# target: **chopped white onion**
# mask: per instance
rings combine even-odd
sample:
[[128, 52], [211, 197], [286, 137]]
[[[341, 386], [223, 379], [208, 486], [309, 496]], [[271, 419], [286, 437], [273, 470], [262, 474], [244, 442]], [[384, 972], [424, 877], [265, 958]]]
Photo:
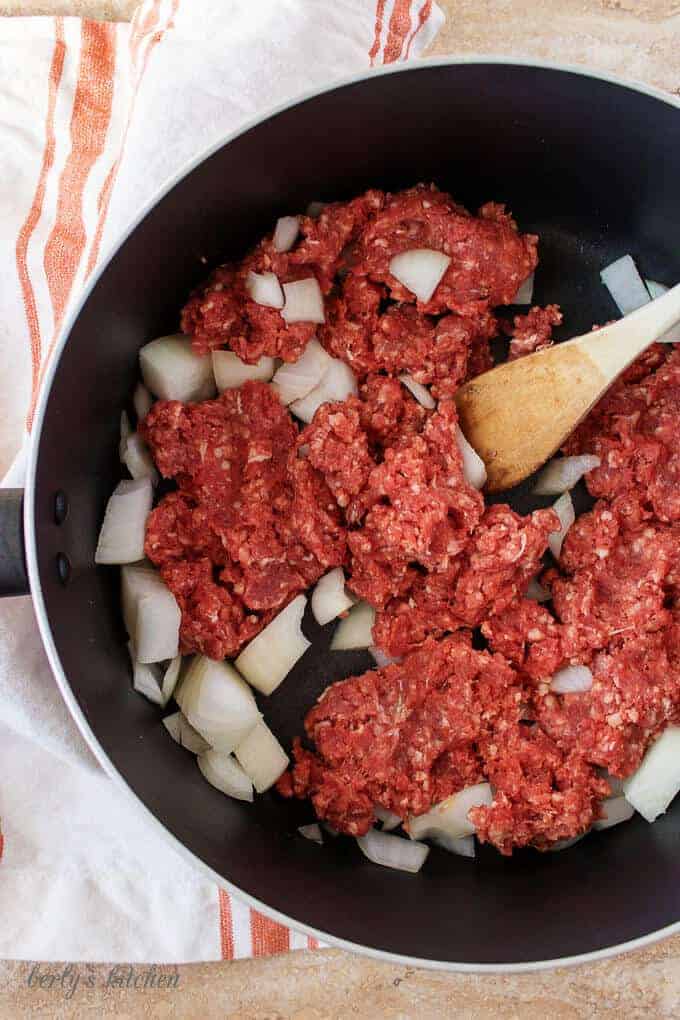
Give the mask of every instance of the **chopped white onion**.
[[317, 582], [311, 597], [311, 608], [315, 619], [319, 625], [323, 626], [331, 621], [353, 606], [353, 599], [345, 592], [345, 577], [342, 567], [337, 567], [326, 574]]
[[534, 273], [532, 273], [521, 285], [510, 303], [516, 305], [531, 305], [533, 300], [534, 278]]
[[287, 323], [307, 322], [318, 323], [324, 323], [325, 319], [323, 296], [318, 282], [314, 276], [302, 280], [283, 284], [283, 290], [285, 297], [285, 303], [281, 311], [281, 315]]
[[313, 201], [308, 204], [306, 211], [306, 215], [311, 218], [314, 219], [318, 218], [326, 207], [326, 203], [318, 201]]
[[286, 769], [289, 759], [279, 742], [264, 721], [260, 719], [245, 739], [235, 748], [234, 755], [259, 794], [271, 787]]
[[650, 296], [631, 255], [627, 254], [618, 259], [603, 269], [600, 274], [603, 283], [609, 292], [620, 312], [624, 316], [648, 303]]
[[475, 827], [468, 817], [469, 811], [474, 807], [491, 805], [493, 801], [493, 794], [489, 783], [479, 783], [463, 789], [430, 808], [426, 813], [408, 818], [407, 826], [411, 839], [442, 838], [457, 839], [461, 837], [474, 834]]
[[259, 305], [276, 309], [284, 308], [284, 296], [278, 279], [272, 271], [259, 274], [249, 270], [246, 279], [245, 288], [251, 299]]
[[599, 774], [606, 780], [610, 788], [610, 799], [623, 795], [624, 791], [624, 782], [626, 781], [619, 777], [613, 776], [605, 769], [598, 769]]
[[322, 380], [333, 360], [314, 337], [308, 343], [302, 355], [296, 362], [283, 364], [276, 372], [273, 378], [272, 383], [282, 403], [288, 405], [307, 396]]
[[430, 300], [447, 269], [451, 261], [450, 257], [439, 251], [421, 248], [403, 252], [394, 256], [390, 261], [389, 266], [390, 273], [405, 287], [413, 293], [421, 303], [426, 303]]
[[149, 478], [154, 485], [158, 482], [158, 474], [149, 450], [143, 439], [135, 432], [128, 437], [123, 461], [133, 479]]
[[235, 665], [249, 683], [264, 694], [269, 695], [277, 688], [310, 645], [302, 631], [301, 624], [307, 600], [304, 595], [298, 595], [248, 644], [235, 661]]
[[536, 601], [540, 603], [550, 600], [552, 596], [550, 591], [540, 584], [536, 577], [535, 577], [530, 580], [525, 597], [528, 599]]
[[650, 823], [666, 810], [680, 789], [680, 726], [671, 725], [667, 727], [648, 749], [641, 764], [635, 773], [624, 782], [624, 794], [628, 802]]
[[181, 712], [179, 711], [163, 719], [163, 723], [170, 734], [177, 743], [184, 748], [195, 754], [201, 754], [208, 750], [210, 746], [206, 740], [195, 730]]
[[215, 395], [215, 384], [210, 356], [197, 354], [193, 351], [190, 338], [181, 334], [177, 334], [156, 339], [142, 347], [139, 353], [140, 367], [143, 380], [150, 392], [161, 399], [185, 401], [202, 401]]
[[205, 779], [213, 786], [221, 792], [236, 799], [252, 802], [254, 798], [252, 783], [231, 754], [211, 749], [198, 756], [197, 763]]
[[421, 868], [429, 853], [429, 847], [424, 844], [373, 829], [357, 839], [357, 843], [364, 854], [369, 860], [376, 864], [416, 874]]
[[593, 677], [591, 670], [587, 666], [579, 665], [569, 665], [557, 671], [553, 676], [550, 683], [550, 688], [553, 693], [565, 694], [572, 693], [582, 693], [592, 689]]
[[133, 668], [133, 687], [136, 692], [141, 694], [153, 703], [159, 706], [163, 706], [163, 701], [161, 688], [162, 672], [160, 665], [156, 663], [141, 663], [136, 659], [134, 646], [132, 640], [128, 644], [128, 650]]
[[146, 520], [152, 505], [153, 491], [150, 478], [146, 477], [135, 480], [121, 481], [116, 487], [107, 504], [95, 554], [95, 564], [129, 564], [143, 559]]
[[419, 383], [410, 374], [403, 374], [398, 377], [400, 382], [409, 390], [418, 403], [426, 409], [431, 410], [436, 407], [436, 402], [427, 387]]
[[178, 651], [181, 612], [174, 596], [157, 572], [145, 565], [133, 566], [124, 566], [121, 572], [122, 604], [124, 622], [135, 649], [136, 657], [140, 662], [153, 663], [176, 658]]
[[629, 820], [635, 812], [634, 808], [626, 799], [624, 795], [604, 800], [601, 805], [603, 812], [603, 817], [593, 823], [593, 828], [597, 830], [603, 830]]
[[133, 431], [131, 426], [129, 417], [126, 411], [124, 410], [121, 412], [120, 423], [119, 459], [124, 463], [125, 454], [128, 440]]
[[[650, 280], [645, 280], [645, 284], [653, 301], [667, 292], [669, 287], [656, 281]], [[664, 334], [660, 337], [658, 342], [663, 342], [680, 343], [680, 322], [672, 327]]]
[[467, 440], [459, 426], [460, 425], [456, 425], [456, 441], [461, 454], [462, 460], [463, 475], [468, 483], [476, 489], [481, 490], [486, 482], [487, 476], [486, 468], [484, 462]]
[[274, 358], [263, 356], [254, 364], [248, 364], [242, 361], [234, 352], [225, 350], [217, 350], [212, 352], [212, 362], [215, 380], [219, 392], [240, 387], [246, 382], [252, 380], [268, 382], [272, 377], [275, 371], [276, 363]]
[[372, 645], [368, 647], [368, 651], [374, 660], [378, 668], [384, 668], [389, 665], [402, 662], [402, 658], [394, 657], [383, 651], [375, 646]]
[[433, 843], [437, 846], [453, 854], [469, 858], [475, 858], [476, 854], [475, 849], [475, 841], [473, 835], [469, 835], [455, 838], [444, 835], [439, 835], [431, 837]]
[[133, 396], [133, 404], [138, 422], [146, 417], [153, 404], [153, 399], [148, 389], [140, 382], [136, 386]]
[[402, 819], [396, 814], [386, 809], [379, 805], [374, 805], [374, 811], [376, 819], [382, 823], [382, 831], [390, 831], [398, 827], [402, 824]]
[[559, 530], [551, 533], [548, 537], [548, 545], [555, 559], [559, 559], [563, 542], [567, 532], [575, 520], [575, 511], [570, 493], [566, 492], [557, 499], [552, 508], [556, 513], [560, 520], [561, 526]]
[[289, 410], [297, 417], [307, 423], [311, 422], [318, 408], [325, 403], [344, 401], [350, 396], [358, 393], [357, 379], [351, 369], [343, 362], [338, 359], [331, 358], [330, 363], [320, 383], [305, 396], [289, 405]]
[[181, 656], [177, 654], [168, 664], [163, 675], [162, 686], [163, 707], [167, 704], [173, 695], [177, 686], [183, 661]]
[[323, 836], [320, 826], [316, 823], [312, 823], [307, 825], [299, 826], [297, 831], [306, 839], [314, 842], [320, 845], [323, 845]]
[[286, 216], [278, 218], [273, 235], [273, 246], [276, 252], [283, 253], [289, 251], [292, 247], [296, 240], [299, 232], [299, 218], [296, 216]]
[[188, 670], [176, 695], [176, 700], [190, 724], [204, 737], [213, 748], [227, 753], [232, 751], [245, 739], [261, 718], [259, 711], [251, 690], [231, 664], [210, 659], [204, 656], [196, 656]]
[[373, 644], [372, 631], [375, 620], [375, 609], [367, 602], [361, 601], [352, 607], [347, 616], [341, 620], [333, 635], [330, 650], [350, 650], [367, 648]]
[[535, 495], [558, 495], [572, 489], [588, 471], [600, 466], [600, 458], [594, 455], [585, 454], [555, 458], [548, 463], [541, 473], [533, 490]]

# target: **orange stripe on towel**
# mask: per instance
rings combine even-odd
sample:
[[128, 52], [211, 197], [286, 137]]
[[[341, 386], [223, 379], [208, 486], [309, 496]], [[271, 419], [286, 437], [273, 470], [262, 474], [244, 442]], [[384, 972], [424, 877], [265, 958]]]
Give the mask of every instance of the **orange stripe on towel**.
[[47, 179], [54, 163], [56, 139], [55, 134], [55, 114], [57, 94], [63, 73], [66, 53], [63, 18], [59, 17], [55, 19], [55, 45], [49, 73], [48, 100], [45, 129], [45, 141], [41, 167], [35, 194], [26, 219], [18, 235], [16, 246], [16, 263], [30, 339], [32, 366], [32, 394], [37, 393], [41, 356], [41, 345], [40, 327], [34, 291], [31, 281], [28, 266], [28, 249], [31, 238], [41, 216], [46, 190]]
[[380, 49], [380, 42], [382, 30], [385, 5], [386, 0], [377, 0], [374, 34], [373, 43], [368, 54], [370, 61], [370, 66], [374, 66], [375, 59]]
[[388, 36], [383, 55], [383, 64], [388, 64], [397, 61], [400, 57], [404, 46], [404, 42], [409, 32], [411, 23], [410, 16], [411, 0], [395, 0], [393, 9], [388, 29]]
[[290, 947], [290, 934], [287, 928], [273, 921], [256, 911], [251, 909], [251, 938], [253, 957], [261, 957], [289, 951]]
[[234, 957], [234, 941], [232, 916], [230, 896], [225, 890], [219, 889], [220, 936], [221, 948], [221, 960], [232, 960]]

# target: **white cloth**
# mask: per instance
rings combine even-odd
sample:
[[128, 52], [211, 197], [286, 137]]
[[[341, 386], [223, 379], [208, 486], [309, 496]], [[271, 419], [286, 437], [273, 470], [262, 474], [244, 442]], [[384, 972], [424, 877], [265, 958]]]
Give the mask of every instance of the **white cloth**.
[[[437, 32], [443, 15], [429, 0], [144, 0], [131, 26], [86, 22], [71, 18], [0, 18], [0, 372], [0, 475], [25, 441], [24, 425], [45, 363], [65, 317], [93, 266], [160, 184], [200, 151], [266, 107], [351, 72], [420, 54]], [[152, 830], [134, 803], [114, 786], [86, 747], [61, 700], [41, 646], [29, 599], [19, 598], [0, 602], [0, 825], [0, 957], [49, 960], [185, 962], [257, 954], [309, 945], [308, 940], [260, 917], [235, 898], [219, 892]], [[4, 484], [22, 484], [25, 450], [21, 450]]]

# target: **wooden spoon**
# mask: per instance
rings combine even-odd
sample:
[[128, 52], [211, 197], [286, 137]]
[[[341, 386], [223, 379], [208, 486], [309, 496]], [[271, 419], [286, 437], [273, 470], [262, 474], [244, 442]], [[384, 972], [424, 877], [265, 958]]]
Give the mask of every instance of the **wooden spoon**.
[[680, 319], [680, 283], [660, 297], [618, 321], [598, 330], [513, 361], [504, 363], [466, 383], [456, 394], [460, 425], [467, 439], [485, 463], [488, 476], [485, 490], [492, 492], [509, 489], [530, 475], [557, 450], [616, 378], [647, 348]]

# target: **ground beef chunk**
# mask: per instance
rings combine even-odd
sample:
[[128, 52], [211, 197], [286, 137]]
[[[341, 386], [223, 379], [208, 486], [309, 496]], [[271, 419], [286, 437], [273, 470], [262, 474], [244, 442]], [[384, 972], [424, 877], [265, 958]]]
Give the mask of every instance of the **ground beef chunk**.
[[535, 680], [550, 678], [564, 660], [560, 628], [549, 611], [533, 600], [522, 599], [511, 604], [500, 613], [491, 616], [482, 623], [481, 629], [492, 650], [501, 654], [525, 674]]
[[536, 306], [532, 307], [528, 313], [515, 316], [513, 320], [513, 325], [507, 329], [511, 339], [509, 349], [508, 360], [514, 360], [552, 345], [552, 333], [553, 327], [561, 325], [563, 317], [558, 305], [552, 304], [543, 308]]
[[503, 731], [500, 738], [495, 731], [480, 740], [480, 753], [484, 761], [484, 773], [494, 788], [493, 805], [471, 809], [470, 820], [475, 824], [477, 837], [482, 841], [493, 843], [503, 854], [511, 854], [513, 848], [530, 844], [545, 849], [553, 842], [583, 833], [600, 815], [599, 801], [609, 795], [609, 786], [577, 750], [564, 751], [545, 733], [536, 727], [520, 723]]
[[285, 361], [297, 361], [315, 330], [313, 323], [287, 324], [278, 310], [257, 304], [250, 299], [247, 288], [248, 272], [274, 272], [281, 284], [312, 277], [317, 279], [324, 294], [330, 290], [344, 251], [356, 238], [369, 219], [383, 204], [382, 192], [371, 191], [347, 203], [333, 203], [325, 207], [317, 220], [307, 216], [300, 218], [301, 238], [289, 253], [275, 252], [271, 237], [266, 238], [240, 263], [221, 266], [191, 296], [182, 312], [181, 329], [192, 337], [194, 349], [200, 353], [228, 346], [245, 362], [254, 363], [264, 355], [281, 358]]
[[156, 403], [140, 428], [164, 477], [175, 477], [180, 490], [165, 497], [151, 514], [147, 527], [146, 554], [158, 566], [182, 608], [182, 651], [202, 651], [216, 658], [235, 654], [246, 640], [263, 627], [272, 614], [319, 577], [329, 567], [340, 565], [345, 558], [345, 534], [338, 508], [321, 475], [312, 466], [296, 458], [297, 429], [271, 389], [262, 383], [249, 383], [240, 389], [227, 391], [218, 400], [186, 405], [164, 401]]
[[500, 613], [523, 596], [546, 548], [548, 535], [557, 528], [557, 519], [552, 510], [537, 511], [526, 517], [521, 517], [504, 504], [495, 504], [487, 509], [472, 532], [461, 556], [453, 560], [446, 569], [431, 572], [418, 578], [406, 596], [388, 601], [377, 616], [373, 632], [376, 645], [393, 656], [401, 656], [419, 644], [427, 634], [440, 635], [459, 628], [479, 626], [487, 617]]
[[322, 473], [329, 488], [340, 507], [347, 508], [365, 487], [375, 463], [369, 451], [368, 439], [361, 422], [361, 403], [357, 398], [351, 397], [344, 402], [324, 404], [318, 409], [311, 424], [306, 427], [300, 437], [300, 444], [308, 449], [307, 460]]
[[522, 695], [511, 668], [500, 658], [472, 649], [468, 640], [458, 635], [443, 642], [429, 642], [401, 664], [370, 672], [329, 686], [305, 720], [305, 730], [317, 749], [314, 756], [297, 745], [292, 773], [279, 782], [280, 792], [311, 798], [318, 815], [340, 830], [357, 836], [366, 832], [373, 822], [373, 805], [379, 805], [404, 817], [426, 811], [432, 803], [483, 777], [474, 742], [493, 724], [516, 724]]
[[568, 443], [571, 450], [577, 443], [580, 451], [593, 453], [601, 458], [601, 466], [588, 474], [587, 486], [594, 496], [611, 499], [633, 492], [662, 521], [680, 520], [680, 449], [677, 438], [680, 415], [680, 351], [674, 351], [656, 371], [634, 382], [619, 383], [600, 403], [578, 431], [578, 436]]
[[421, 433], [429, 414], [400, 382], [392, 377], [377, 374], [368, 376], [360, 388], [361, 405], [359, 409], [362, 426], [367, 436], [370, 448], [374, 457], [378, 458], [387, 446], [397, 445], [406, 438]]
[[544, 730], [564, 749], [576, 748], [589, 761], [606, 768], [613, 775], [625, 777], [637, 767], [651, 738], [668, 722], [676, 719], [680, 702], [680, 685], [674, 627], [666, 631], [623, 635], [606, 650], [598, 652], [592, 661], [593, 685], [590, 691], [581, 694], [554, 695], [547, 688], [535, 690], [533, 704], [536, 719]]
[[382, 209], [367, 227], [361, 238], [359, 261], [354, 271], [367, 274], [371, 280], [388, 285], [392, 298], [404, 302], [413, 302], [415, 296], [396, 280], [388, 269], [393, 255], [415, 248], [427, 248], [445, 252], [452, 261], [428, 304], [417, 303], [419, 310], [433, 315], [449, 310], [474, 318], [494, 306], [510, 303], [522, 281], [529, 276], [537, 264], [536, 236], [520, 235], [513, 220], [500, 205], [489, 203], [481, 208], [477, 217], [473, 216], [433, 186], [419, 186], [388, 197]]

